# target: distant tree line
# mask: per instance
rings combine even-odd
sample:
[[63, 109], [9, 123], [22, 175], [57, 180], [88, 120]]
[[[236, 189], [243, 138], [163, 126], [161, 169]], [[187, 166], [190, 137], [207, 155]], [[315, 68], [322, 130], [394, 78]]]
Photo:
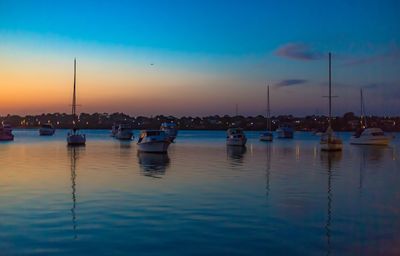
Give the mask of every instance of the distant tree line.
[[[78, 126], [83, 129], [111, 129], [112, 125], [116, 123], [130, 124], [133, 129], [158, 129], [163, 122], [175, 122], [180, 130], [224, 130], [230, 127], [239, 126], [247, 130], [262, 130], [266, 129], [267, 119], [263, 116], [230, 116], [226, 115], [222, 116], [217, 115], [202, 117], [196, 117], [186, 116], [178, 118], [173, 116], [169, 116], [159, 115], [150, 117], [140, 116], [133, 117], [123, 113], [115, 113], [111, 114], [105, 113], [95, 113], [91, 114], [83, 113], [79, 115]], [[19, 116], [17, 115], [9, 115], [0, 117], [1, 123], [7, 123], [16, 128], [36, 128], [46, 123], [51, 123], [57, 128], [71, 128], [73, 121], [72, 115], [64, 113], [51, 113], [47, 114]], [[272, 129], [275, 130], [281, 123], [290, 123], [298, 130], [306, 131], [321, 130], [325, 130], [328, 125], [328, 118], [325, 116], [319, 116], [315, 115], [303, 117], [295, 117], [291, 115], [272, 116]], [[400, 131], [400, 117], [388, 117], [368, 116], [366, 120], [369, 127], [379, 127], [387, 131]], [[341, 131], [351, 131], [359, 128], [359, 117], [350, 112], [340, 117], [334, 117], [332, 123], [334, 130]]]

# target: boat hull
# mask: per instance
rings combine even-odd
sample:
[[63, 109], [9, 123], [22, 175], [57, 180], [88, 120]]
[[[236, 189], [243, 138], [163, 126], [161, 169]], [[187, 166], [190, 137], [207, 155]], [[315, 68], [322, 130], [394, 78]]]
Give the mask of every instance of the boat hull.
[[14, 140], [14, 135], [12, 134], [1, 134], [0, 137], [0, 141], [10, 141]]
[[245, 138], [227, 138], [226, 142], [227, 146], [240, 146], [242, 147], [246, 145], [247, 139]]
[[122, 132], [119, 132], [115, 134], [115, 138], [121, 140], [132, 140], [133, 134], [131, 131], [126, 131]]
[[42, 136], [50, 136], [54, 135], [55, 131], [55, 129], [39, 129], [39, 135]]
[[79, 134], [72, 134], [67, 137], [67, 141], [68, 145], [73, 146], [80, 146], [85, 145], [86, 141], [86, 139], [85, 135]]
[[390, 138], [385, 136], [373, 137], [372, 139], [371, 137], [365, 138], [352, 136], [350, 140], [350, 144], [355, 145], [378, 145], [385, 146], [389, 144], [390, 142]]
[[264, 133], [263, 132], [260, 136], [260, 141], [273, 141], [273, 134], [268, 132]]
[[321, 141], [320, 146], [322, 151], [342, 151], [343, 147], [343, 144], [339, 143], [322, 143]]
[[153, 142], [141, 142], [136, 145], [138, 145], [138, 149], [140, 152], [157, 153], [166, 153], [170, 144], [170, 142], [168, 141], [155, 141]]

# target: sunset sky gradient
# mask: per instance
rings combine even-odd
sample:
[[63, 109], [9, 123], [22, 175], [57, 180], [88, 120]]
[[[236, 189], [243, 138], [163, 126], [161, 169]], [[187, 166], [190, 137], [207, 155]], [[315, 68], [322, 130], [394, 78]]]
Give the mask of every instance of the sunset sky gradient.
[[322, 1], [117, 1], [12, 1], [0, 0], [0, 115], [13, 114], [34, 114], [50, 112], [69, 112], [72, 94], [73, 74], [73, 59], [77, 57], [77, 79], [79, 112], [123, 112], [133, 115], [187, 115], [235, 114], [235, 104], [239, 104], [239, 113], [245, 115], [265, 114], [267, 83], [271, 85], [271, 100], [272, 114], [289, 114], [302, 115], [327, 113], [327, 102], [322, 96], [327, 94], [328, 71], [327, 54], [330, 50], [333, 55], [333, 78], [334, 94], [339, 96], [334, 102], [334, 113], [340, 115], [347, 111], [359, 112], [359, 88], [364, 87], [367, 114], [400, 115], [400, 34], [399, 1], [334, 1], [329, 5]]

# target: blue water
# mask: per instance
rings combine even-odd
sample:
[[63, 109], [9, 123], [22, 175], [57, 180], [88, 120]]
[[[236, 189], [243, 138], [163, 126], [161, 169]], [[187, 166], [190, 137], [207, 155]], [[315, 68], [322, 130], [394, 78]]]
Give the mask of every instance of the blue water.
[[15, 142], [0, 142], [0, 255], [209, 255], [400, 255], [400, 133], [389, 147], [353, 146], [348, 144], [349, 133], [340, 134], [346, 144], [342, 153], [321, 153], [318, 147], [319, 138], [308, 133], [298, 132], [293, 140], [278, 140], [268, 144], [258, 141], [259, 132], [247, 132], [249, 139], [246, 149], [225, 147], [225, 131], [180, 131], [177, 141], [171, 146], [167, 155], [138, 153], [135, 142], [120, 142], [111, 138], [107, 130], [88, 130], [86, 147], [68, 148], [65, 139], [67, 130], [58, 130], [53, 137], [39, 137], [36, 130], [15, 130]]

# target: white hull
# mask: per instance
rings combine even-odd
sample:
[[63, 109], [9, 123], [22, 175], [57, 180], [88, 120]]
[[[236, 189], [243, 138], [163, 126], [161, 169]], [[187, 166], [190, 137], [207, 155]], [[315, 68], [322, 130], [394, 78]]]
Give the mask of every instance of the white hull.
[[242, 147], [246, 145], [247, 139], [245, 138], [227, 138], [226, 143], [229, 146], [242, 146]]
[[68, 145], [74, 146], [77, 145], [85, 145], [86, 141], [86, 139], [85, 135], [79, 134], [70, 134], [72, 135], [68, 135], [67, 140]]
[[350, 144], [357, 145], [382, 145], [384, 146], [389, 144], [390, 142], [390, 138], [386, 136], [382, 136], [366, 137], [358, 137], [352, 136], [350, 139]]
[[161, 153], [166, 153], [170, 144], [170, 142], [168, 141], [155, 141], [153, 142], [141, 142], [137, 144], [138, 146], [138, 150], [141, 152]]
[[131, 140], [133, 136], [133, 133], [130, 131], [122, 131], [124, 132], [119, 132], [115, 134], [115, 138], [116, 138], [120, 140]]
[[40, 136], [50, 136], [54, 135], [55, 131], [55, 129], [41, 128], [40, 127], [39, 132]]

